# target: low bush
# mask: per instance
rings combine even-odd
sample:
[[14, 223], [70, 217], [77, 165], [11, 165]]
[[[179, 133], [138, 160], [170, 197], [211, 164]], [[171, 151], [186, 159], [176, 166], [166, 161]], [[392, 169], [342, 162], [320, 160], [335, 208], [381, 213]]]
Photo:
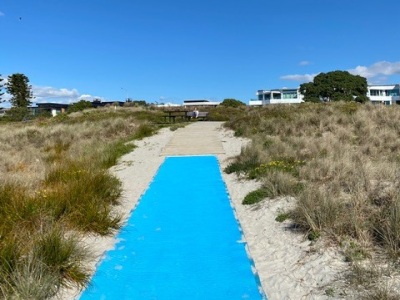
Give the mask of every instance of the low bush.
[[235, 173], [239, 174], [243, 172], [247, 172], [254, 169], [258, 166], [260, 165], [260, 157], [258, 152], [252, 148], [248, 147], [242, 149], [241, 153], [236, 159], [236, 160], [228, 164], [224, 171], [229, 174], [234, 173]]
[[267, 175], [267, 173], [276, 171], [289, 173], [295, 176], [299, 176], [299, 167], [305, 164], [304, 160], [303, 162], [292, 157], [278, 157], [265, 164], [261, 164], [249, 172], [249, 178], [253, 179], [262, 177]]
[[55, 283], [60, 282], [60, 284], [65, 286], [76, 285], [81, 288], [87, 285], [90, 278], [88, 270], [84, 268], [82, 263], [86, 261], [90, 256], [89, 251], [81, 246], [76, 238], [71, 235], [68, 236], [66, 233], [56, 227], [54, 227], [48, 232], [40, 236], [34, 246], [33, 252], [33, 256], [35, 260], [44, 264], [50, 271], [50, 273], [56, 274], [60, 277]]
[[[60, 280], [58, 275], [50, 271], [46, 265], [34, 259], [30, 255], [18, 262], [14, 270], [5, 280], [2, 291], [4, 299], [25, 300], [27, 299], [32, 300], [41, 300], [48, 299], [55, 296], [60, 287]], [[10, 297], [6, 295], [12, 295]]]
[[154, 134], [156, 130], [156, 128], [155, 126], [148, 123], [143, 123], [145, 124], [138, 125], [140, 126], [136, 129], [134, 135], [133, 133], [133, 138], [136, 139], [142, 139], [146, 137], [148, 137]]
[[260, 189], [253, 191], [246, 195], [242, 203], [242, 204], [247, 205], [249, 205], [257, 203], [270, 196], [271, 196], [271, 192], [267, 189], [263, 188], [260, 188]]

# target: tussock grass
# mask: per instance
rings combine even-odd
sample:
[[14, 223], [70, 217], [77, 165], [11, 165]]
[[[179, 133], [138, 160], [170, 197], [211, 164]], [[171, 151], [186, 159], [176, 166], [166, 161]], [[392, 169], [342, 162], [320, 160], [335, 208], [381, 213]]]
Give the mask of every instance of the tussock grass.
[[104, 108], [23, 123], [0, 123], [0, 160], [5, 163], [0, 164], [0, 298], [9, 299], [47, 299], [55, 295], [60, 287], [73, 285], [82, 288], [89, 283], [89, 270], [85, 269], [85, 262], [90, 256], [90, 252], [79, 241], [82, 234], [110, 234], [120, 227], [121, 219], [112, 207], [118, 205], [122, 187], [119, 180], [110, 174], [108, 169], [117, 163], [120, 157], [134, 149], [133, 140], [149, 136], [157, 130], [157, 126], [149, 121], [158, 119], [160, 112], [138, 108], [117, 109]]
[[[231, 117], [225, 125], [242, 135], [249, 137], [253, 140], [228, 167], [225, 171], [234, 172], [253, 179], [262, 180], [264, 188], [268, 189], [273, 196], [290, 195], [297, 197], [297, 205], [290, 213], [293, 222], [306, 233], [331, 239], [336, 242], [346, 239], [352, 240], [356, 248], [346, 248], [350, 262], [371, 257], [370, 253], [384, 253], [389, 260], [396, 260], [400, 258], [400, 181], [399, 173], [400, 161], [400, 107], [396, 106], [385, 107], [350, 103], [315, 104], [306, 103], [299, 105], [284, 106], [274, 105], [262, 108], [249, 108]], [[370, 299], [379, 299], [371, 294]], [[388, 295], [381, 299], [391, 299]], [[374, 274], [375, 279], [381, 275]]]

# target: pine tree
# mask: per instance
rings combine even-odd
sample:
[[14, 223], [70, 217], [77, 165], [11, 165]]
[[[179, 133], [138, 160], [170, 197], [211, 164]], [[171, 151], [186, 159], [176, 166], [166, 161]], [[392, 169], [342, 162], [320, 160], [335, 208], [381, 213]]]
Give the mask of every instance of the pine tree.
[[5, 85], [7, 91], [11, 96], [10, 102], [11, 102], [13, 107], [28, 107], [31, 103], [31, 99], [33, 98], [31, 90], [33, 88], [29, 84], [29, 79], [24, 74], [16, 73], [8, 76], [8, 81]]

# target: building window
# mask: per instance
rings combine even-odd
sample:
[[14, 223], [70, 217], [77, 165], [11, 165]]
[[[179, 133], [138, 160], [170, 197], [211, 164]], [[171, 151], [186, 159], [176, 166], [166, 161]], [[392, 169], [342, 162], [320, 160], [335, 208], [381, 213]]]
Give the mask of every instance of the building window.
[[258, 100], [263, 100], [263, 95], [261, 94], [258, 95]]
[[297, 99], [298, 96], [296, 91], [293, 91], [289, 92], [283, 92], [283, 99]]
[[378, 90], [370, 90], [370, 96], [378, 96], [381, 94], [379, 92], [381, 91]]
[[278, 94], [273, 94], [273, 99], [281, 99], [281, 94], [280, 93]]
[[386, 90], [385, 93], [386, 91], [386, 96], [399, 96], [399, 94], [400, 94], [398, 89], [394, 89], [392, 90]]

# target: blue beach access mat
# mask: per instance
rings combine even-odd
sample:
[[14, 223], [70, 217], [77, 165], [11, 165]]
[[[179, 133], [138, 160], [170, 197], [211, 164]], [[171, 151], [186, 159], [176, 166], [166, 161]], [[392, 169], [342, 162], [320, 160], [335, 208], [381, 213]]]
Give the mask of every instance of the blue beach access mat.
[[108, 252], [99, 266], [90, 286], [81, 296], [81, 300], [95, 299], [100, 300], [139, 300], [146, 299], [169, 300], [205, 300], [266, 299], [260, 288], [259, 282], [251, 269], [251, 263], [246, 253], [245, 246], [241, 241], [241, 233], [233, 212], [225, 186], [220, 173], [218, 161], [215, 156], [193, 156], [189, 157], [167, 157], [118, 237], [118, 242], [115, 249]]

